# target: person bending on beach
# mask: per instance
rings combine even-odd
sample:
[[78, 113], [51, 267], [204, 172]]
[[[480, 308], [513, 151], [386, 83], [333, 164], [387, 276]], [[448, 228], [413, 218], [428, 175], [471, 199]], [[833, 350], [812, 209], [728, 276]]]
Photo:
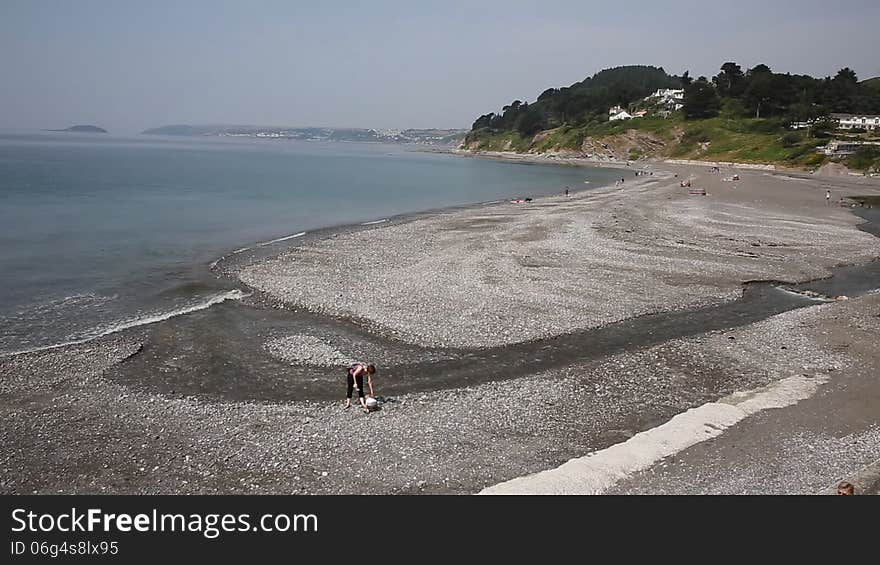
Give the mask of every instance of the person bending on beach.
[[357, 389], [361, 406], [365, 412], [369, 411], [365, 401], [364, 384], [364, 378], [366, 375], [371, 397], [373, 394], [372, 376], [376, 371], [376, 367], [372, 364], [366, 364], [358, 362], [350, 366], [347, 371], [347, 396], [344, 408], [350, 408], [353, 388]]

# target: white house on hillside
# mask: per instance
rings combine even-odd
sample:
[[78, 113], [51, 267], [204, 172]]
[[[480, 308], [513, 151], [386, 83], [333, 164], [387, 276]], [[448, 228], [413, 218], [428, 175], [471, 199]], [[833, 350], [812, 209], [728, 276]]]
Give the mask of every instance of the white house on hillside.
[[838, 127], [841, 129], [852, 129], [856, 128], [868, 130], [880, 130], [880, 116], [872, 115], [835, 114], [832, 114], [831, 117], [838, 121]]
[[682, 89], [659, 89], [648, 98], [657, 98], [661, 104], [665, 105], [670, 109], [677, 111], [683, 108], [684, 90]]
[[609, 121], [615, 121], [632, 119], [634, 117], [625, 110], [620, 110], [618, 113], [614, 114], [609, 117]]
[[660, 99], [665, 102], [672, 101], [682, 101], [684, 97], [684, 89], [658, 89], [652, 96]]

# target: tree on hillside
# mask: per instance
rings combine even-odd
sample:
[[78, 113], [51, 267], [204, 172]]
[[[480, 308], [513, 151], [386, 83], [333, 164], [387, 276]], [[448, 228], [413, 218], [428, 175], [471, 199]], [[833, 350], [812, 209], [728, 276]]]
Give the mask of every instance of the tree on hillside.
[[685, 87], [684, 92], [683, 108], [686, 119], [690, 120], [697, 119], [704, 119], [714, 117], [718, 115], [720, 108], [720, 99], [714, 87], [706, 78], [701, 76], [695, 81]]
[[750, 73], [750, 77], [743, 97], [746, 107], [755, 111], [755, 118], [761, 118], [762, 109], [767, 116], [768, 106], [772, 103], [775, 93], [774, 80], [771, 72]]
[[820, 116], [815, 121], [810, 128], [809, 133], [811, 137], [818, 138], [826, 138], [830, 137], [832, 132], [836, 129], [838, 125], [836, 121], [827, 116]]
[[539, 108], [533, 105], [529, 107], [519, 118], [516, 125], [517, 131], [524, 137], [531, 136], [546, 128], [546, 126], [543, 114]]
[[769, 74], [773, 72], [770, 67], [764, 64], [759, 64], [747, 71], [747, 77], [753, 77], [757, 75], [764, 74]]
[[823, 103], [833, 112], [854, 112], [866, 110], [865, 105], [861, 99], [860, 93], [867, 92], [858, 82], [858, 78], [855, 72], [848, 68], [842, 68], [833, 79], [827, 80], [824, 85], [823, 98]]
[[484, 128], [491, 128], [493, 120], [497, 115], [494, 113], [489, 113], [479, 117], [472, 125], [472, 130], [476, 130]]
[[608, 109], [615, 105], [625, 106], [644, 98], [658, 89], [669, 88], [680, 88], [683, 79], [667, 74], [663, 68], [648, 66], [627, 66], [602, 70], [594, 75], [567, 87], [546, 89], [532, 105], [516, 100], [503, 108], [500, 115], [491, 116], [487, 113], [474, 122], [475, 129], [488, 128], [494, 131], [505, 131], [532, 132], [537, 128], [556, 127], [566, 123], [581, 124], [588, 122], [599, 116], [607, 116]]
[[834, 80], [846, 84], [853, 85], [857, 85], [859, 81], [856, 73], [851, 69], [847, 67], [840, 70], [836, 75]]
[[725, 62], [721, 68], [721, 72], [712, 79], [716, 87], [718, 94], [722, 97], [739, 97], [745, 89], [745, 75], [740, 66], [733, 62]]
[[[629, 66], [606, 69], [566, 87], [548, 88], [532, 104], [516, 100], [499, 112], [484, 114], [473, 123], [473, 131], [483, 131], [487, 136], [501, 132], [514, 132], [523, 137], [527, 137], [539, 131], [566, 125], [588, 131], [608, 122], [608, 109], [616, 105], [626, 106], [638, 105], [658, 89], [685, 88], [684, 113], [688, 119], [708, 118], [721, 114], [726, 120], [737, 120], [744, 117], [777, 118], [748, 127], [782, 128], [785, 123], [811, 121], [834, 112], [880, 114], [880, 80], [858, 82], [857, 73], [846, 67], [831, 77], [822, 78], [773, 72], [769, 66], [762, 64], [756, 65], [745, 72], [737, 63], [728, 61], [721, 65], [720, 72], [709, 81], [704, 76], [694, 81], [688, 71], [681, 76], [668, 75], [661, 67], [643, 66]], [[826, 126], [820, 125], [813, 129], [819, 135]]]

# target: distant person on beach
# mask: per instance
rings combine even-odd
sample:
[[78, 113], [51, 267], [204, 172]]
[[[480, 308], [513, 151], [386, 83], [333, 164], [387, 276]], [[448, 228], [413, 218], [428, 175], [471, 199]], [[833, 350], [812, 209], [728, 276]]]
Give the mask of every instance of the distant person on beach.
[[569, 187], [566, 187], [564, 193], [565, 197], [569, 197]]
[[843, 481], [838, 485], [837, 490], [837, 495], [854, 495], [855, 493], [854, 489], [854, 485], [846, 481]]
[[347, 371], [347, 395], [344, 407], [350, 409], [353, 389], [357, 388], [359, 399], [361, 406], [365, 412], [369, 411], [365, 401], [364, 382], [364, 377], [366, 376], [371, 398], [374, 397], [372, 381], [372, 376], [376, 371], [376, 367], [372, 364], [366, 364], [358, 362], [350, 366]]
[[826, 204], [830, 204], [831, 194], [830, 190], [826, 190]]

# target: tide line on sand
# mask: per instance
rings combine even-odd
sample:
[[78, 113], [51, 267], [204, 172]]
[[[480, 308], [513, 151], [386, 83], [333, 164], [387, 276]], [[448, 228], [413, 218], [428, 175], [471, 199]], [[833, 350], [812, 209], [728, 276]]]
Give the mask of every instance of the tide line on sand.
[[214, 269], [218, 264], [229, 256], [239, 254], [249, 250], [266, 246], [304, 236], [308, 233], [306, 232], [299, 232], [294, 234], [259, 243], [255, 244], [255, 245], [243, 247], [235, 250], [226, 255], [224, 255], [210, 263], [208, 268]]
[[9, 357], [24, 354], [50, 350], [62, 347], [81, 344], [135, 327], [142, 326], [164, 321], [174, 317], [210, 308], [210, 307], [228, 300], [239, 300], [251, 295], [238, 289], [234, 289], [210, 297], [202, 302], [170, 311], [157, 313], [141, 317], [132, 318], [101, 329], [86, 337], [61, 343], [8, 353], [3, 353], [0, 357]]
[[257, 244], [256, 247], [261, 247], [300, 237], [305, 236], [307, 232], [299, 232], [294, 234], [282, 237], [268, 241]]

